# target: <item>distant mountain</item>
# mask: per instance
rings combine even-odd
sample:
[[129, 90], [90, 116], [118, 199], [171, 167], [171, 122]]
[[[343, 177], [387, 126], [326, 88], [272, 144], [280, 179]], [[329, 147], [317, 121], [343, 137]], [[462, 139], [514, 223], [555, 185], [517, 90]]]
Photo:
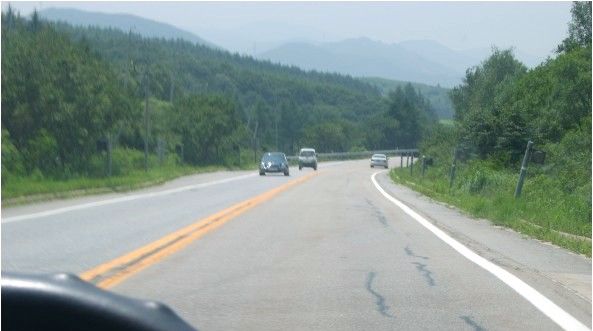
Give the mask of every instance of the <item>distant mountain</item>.
[[[288, 43], [271, 50], [258, 54], [259, 58], [285, 64], [298, 66], [304, 69], [347, 74], [359, 77], [380, 77], [388, 79], [452, 87], [461, 83], [467, 69], [480, 63], [490, 54], [490, 50], [486, 49], [460, 51], [451, 49], [434, 41], [426, 40], [407, 41], [395, 44], [387, 44], [366, 38], [356, 38], [337, 42], [316, 44], [312, 43]], [[538, 61], [535, 57], [522, 54], [517, 57], [529, 66], [537, 65]]]
[[[452, 119], [454, 115], [453, 107], [449, 95], [450, 89], [437, 86], [428, 85], [420, 83], [411, 83], [413, 87], [429, 100], [431, 107], [437, 115], [439, 119]], [[395, 90], [399, 87], [403, 87], [410, 82], [408, 82], [374, 77], [365, 77], [360, 79], [379, 88], [383, 95], [387, 95], [391, 91]]]
[[[398, 43], [401, 46], [410, 51], [417, 53], [430, 60], [441, 64], [446, 65], [463, 72], [472, 66], [478, 65], [492, 54], [492, 48], [479, 48], [463, 50], [453, 50], [437, 42], [430, 40], [412, 40]], [[529, 67], [535, 67], [545, 60], [543, 57], [538, 57], [515, 49], [514, 52], [515, 57]]]
[[112, 14], [82, 11], [81, 10], [65, 8], [50, 8], [39, 11], [40, 17], [52, 21], [60, 21], [79, 26], [95, 26], [103, 28], [115, 28], [126, 32], [131, 31], [145, 37], [152, 37], [168, 39], [183, 39], [187, 41], [215, 48], [219, 47], [189, 32], [165, 23], [162, 23], [132, 15], [126, 14]]
[[358, 38], [335, 42], [319, 44], [303, 43], [289, 43], [258, 55], [259, 58], [290, 65], [295, 65], [304, 69], [348, 74], [359, 77], [371, 76], [406, 81], [418, 82], [435, 85], [453, 86], [461, 81], [462, 73], [444, 65], [435, 62], [423, 57], [416, 53], [396, 44], [386, 44], [365, 38]]

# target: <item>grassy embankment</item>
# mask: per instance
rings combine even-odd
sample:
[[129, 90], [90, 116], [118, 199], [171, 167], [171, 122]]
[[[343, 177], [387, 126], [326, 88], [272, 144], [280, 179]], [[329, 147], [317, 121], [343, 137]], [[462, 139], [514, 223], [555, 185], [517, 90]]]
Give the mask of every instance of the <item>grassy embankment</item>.
[[591, 257], [591, 241], [585, 238], [591, 238], [591, 186], [584, 186], [570, 193], [562, 189], [564, 183], [559, 179], [538, 173], [537, 169], [532, 169], [525, 182], [522, 196], [517, 200], [513, 196], [519, 173], [497, 169], [487, 162], [475, 160], [464, 164], [458, 164], [454, 185], [450, 188], [449, 175], [450, 163], [443, 162], [428, 169], [422, 178], [420, 163], [416, 164], [412, 176], [408, 168], [391, 170], [390, 176], [395, 182], [405, 185], [430, 197], [455, 206], [475, 217], [488, 219], [499, 225], [511, 228], [529, 236], [561, 246], [575, 252]]
[[2, 205], [6, 206], [39, 201], [73, 197], [103, 193], [128, 191], [145, 187], [157, 185], [182, 176], [224, 170], [239, 170], [256, 169], [255, 163], [252, 162], [253, 154], [248, 151], [242, 151], [242, 162], [240, 166], [231, 162], [227, 166], [221, 165], [196, 166], [182, 165], [175, 159], [170, 157], [161, 164], [153, 154], [149, 160], [149, 171], [143, 171], [143, 155], [136, 151], [132, 160], [128, 157], [121, 157], [121, 153], [114, 152], [113, 173], [112, 177], [102, 176], [72, 176], [66, 179], [46, 178], [39, 173], [26, 177], [9, 176], [3, 178], [2, 189]]

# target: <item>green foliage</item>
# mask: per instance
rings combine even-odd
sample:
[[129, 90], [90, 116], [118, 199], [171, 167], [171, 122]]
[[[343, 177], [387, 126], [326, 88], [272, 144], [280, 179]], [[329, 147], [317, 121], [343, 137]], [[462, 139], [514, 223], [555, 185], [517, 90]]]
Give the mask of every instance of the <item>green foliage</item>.
[[462, 85], [455, 88], [451, 91], [451, 96], [455, 109], [455, 118], [459, 125], [459, 133], [461, 144], [466, 148], [478, 154], [481, 158], [485, 158], [490, 154], [505, 148], [510, 144], [497, 144], [497, 140], [507, 123], [500, 121], [502, 109], [509, 101], [514, 82], [526, 73], [526, 67], [515, 59], [511, 50], [502, 50], [494, 49], [493, 54], [479, 66], [469, 69]]
[[6, 184], [10, 177], [23, 175], [25, 172], [24, 162], [21, 154], [16, 147], [12, 142], [8, 131], [2, 128], [1, 147], [1, 166], [2, 186], [6, 185]]
[[[496, 222], [587, 255], [591, 256], [591, 243], [584, 240], [576, 239], [560, 232], [591, 238], [591, 151], [592, 147], [591, 126], [591, 58], [590, 30], [588, 43], [580, 37], [586, 34], [574, 26], [582, 21], [583, 7], [588, 11], [588, 29], [590, 29], [590, 3], [574, 4], [570, 39], [582, 41], [572, 43], [570, 48], [564, 48], [558, 56], [529, 71], [514, 59], [510, 51], [494, 51], [493, 55], [477, 67], [468, 70], [463, 84], [450, 92], [456, 112], [455, 126], [439, 125], [421, 143], [421, 153], [434, 157], [436, 166], [429, 168], [425, 177], [410, 176], [408, 170], [393, 170], [392, 177], [403, 184], [413, 183], [415, 188], [429, 195], [456, 205], [478, 217], [486, 217]], [[545, 165], [529, 164], [522, 195], [518, 200], [512, 195], [518, 180], [519, 163], [528, 140], [534, 140], [534, 147], [547, 153]], [[454, 185], [449, 188], [449, 177], [454, 149], [461, 150], [464, 156], [458, 161]]]
[[[276, 65], [266, 61], [258, 61], [252, 58], [179, 40], [147, 39], [134, 34], [108, 29], [73, 27], [59, 23], [56, 28], [65, 32], [74, 40], [85, 40], [92, 51], [111, 63], [120, 74], [120, 78], [130, 86], [140, 86], [140, 72], [147, 72], [150, 95], [158, 100], [166, 100], [174, 104], [179, 99], [192, 95], [220, 95], [234, 102], [251, 138], [243, 141], [243, 147], [276, 148], [276, 131], [278, 131], [278, 148], [290, 154], [296, 153], [303, 143], [303, 129], [329, 120], [321, 109], [330, 111], [338, 118], [358, 127], [374, 114], [381, 111], [381, 94], [375, 87], [348, 76], [303, 71], [294, 67]], [[315, 145], [324, 143], [316, 140]]]
[[12, 22], [8, 26], [2, 25], [2, 87], [2, 125], [10, 134], [11, 140], [17, 150], [22, 154], [27, 172], [37, 169], [43, 173], [56, 176], [72, 171], [84, 172], [84, 167], [96, 151], [96, 141], [112, 130], [132, 113], [131, 97], [118, 83], [113, 72], [108, 65], [43, 22], [36, 20], [35, 14], [30, 22], [14, 17], [8, 18], [3, 14], [2, 21]]
[[453, 204], [477, 217], [490, 219], [495, 223], [513, 228], [541, 239], [546, 240], [586, 255], [591, 256], [591, 243], [583, 240], [568, 239], [566, 236], [558, 235], [555, 231], [591, 238], [591, 187], [590, 183], [571, 193], [562, 190], [562, 179], [545, 175], [529, 175], [526, 180], [521, 199], [514, 199], [513, 193], [518, 177], [518, 170], [512, 171], [497, 169], [490, 162], [481, 160], [473, 160], [467, 163], [458, 163], [456, 179], [453, 187], [449, 189], [450, 156], [447, 162], [436, 158], [434, 167], [429, 167], [423, 178], [417, 170], [412, 176], [407, 168], [392, 170], [391, 175], [396, 182], [412, 186], [416, 190], [434, 198]]
[[436, 121], [436, 116], [431, 110], [429, 102], [419, 93], [415, 90], [411, 84], [407, 84], [404, 88], [399, 87], [389, 95], [389, 104], [387, 113], [387, 117], [393, 119], [398, 122], [398, 127], [394, 134], [393, 138], [390, 142], [404, 148], [411, 148], [416, 147], [424, 135]]
[[[425, 97], [430, 104], [431, 111], [436, 114], [439, 119], [451, 119], [454, 113], [449, 94], [450, 89], [438, 86], [434, 86], [418, 83], [409, 83], [420, 93]], [[360, 78], [364, 81], [376, 86], [381, 89], [383, 95], [387, 95], [391, 92], [396, 90], [399, 87], [404, 88], [408, 82], [387, 79], [374, 77], [370, 77], [366, 78]]]
[[177, 129], [184, 147], [184, 159], [192, 164], [221, 164], [224, 155], [231, 153], [235, 150], [239, 143], [236, 134], [240, 124], [239, 117], [234, 104], [227, 99], [217, 96], [204, 97], [192, 96], [181, 100], [176, 106]]
[[262, 150], [279, 150], [293, 155], [305, 144], [321, 152], [376, 149], [411, 146], [417, 144], [435, 118], [428, 101], [410, 84], [397, 90], [389, 98], [384, 98], [378, 88], [349, 76], [303, 71], [297, 68], [278, 65], [180, 40], [151, 39], [113, 29], [75, 27], [62, 23], [45, 23], [35, 12], [30, 19], [21, 18], [9, 8], [2, 16], [2, 75], [3, 183], [8, 183], [7, 192], [19, 191], [13, 186], [33, 178], [39, 181], [78, 180], [87, 177], [103, 179], [108, 175], [110, 154], [112, 178], [143, 173], [147, 146], [148, 169], [170, 167], [174, 164], [244, 166], [252, 164]]
[[571, 10], [572, 18], [569, 24], [569, 35], [558, 47], [557, 52], [567, 52], [579, 47], [586, 47], [591, 45], [592, 7], [592, 3], [589, 1], [574, 1]]

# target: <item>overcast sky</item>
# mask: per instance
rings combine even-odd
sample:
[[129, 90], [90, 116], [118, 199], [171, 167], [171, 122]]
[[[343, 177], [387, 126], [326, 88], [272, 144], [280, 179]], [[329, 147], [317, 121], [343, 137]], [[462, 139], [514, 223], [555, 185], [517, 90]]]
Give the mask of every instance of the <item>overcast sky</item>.
[[[161, 2], [11, 2], [12, 6], [26, 16], [35, 8], [64, 7], [111, 13], [127, 13], [171, 24], [189, 31], [214, 43], [233, 50], [228, 44], [233, 42], [228, 36], [243, 30], [241, 37], [247, 44], [278, 42], [297, 39], [316, 41], [335, 41], [348, 38], [365, 37], [389, 43], [411, 40], [425, 39], [434, 40], [454, 49], [488, 48], [494, 46], [505, 48], [514, 47], [520, 51], [540, 57], [550, 55], [553, 50], [567, 34], [567, 25], [570, 19], [571, 2], [345, 2]], [[246, 39], [244, 32], [254, 31]]]

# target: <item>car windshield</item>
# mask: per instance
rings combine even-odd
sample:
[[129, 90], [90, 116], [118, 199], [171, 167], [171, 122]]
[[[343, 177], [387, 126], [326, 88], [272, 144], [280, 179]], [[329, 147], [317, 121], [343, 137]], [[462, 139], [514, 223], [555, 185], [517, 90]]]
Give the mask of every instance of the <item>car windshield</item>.
[[272, 162], [279, 163], [284, 162], [285, 158], [284, 155], [280, 154], [267, 154], [263, 156], [262, 161], [263, 162]]
[[[1, 275], [68, 273], [109, 292], [166, 304], [199, 330], [592, 330], [592, 184], [592, 1], [2, 1], [0, 62], [1, 171]], [[31, 322], [44, 322], [24, 307], [18, 308]], [[2, 327], [6, 321], [18, 320], [3, 309]], [[77, 310], [56, 317], [75, 320]], [[49, 276], [58, 283], [69, 276]], [[51, 303], [36, 306], [54, 311]], [[167, 310], [154, 302], [151, 309]]]

